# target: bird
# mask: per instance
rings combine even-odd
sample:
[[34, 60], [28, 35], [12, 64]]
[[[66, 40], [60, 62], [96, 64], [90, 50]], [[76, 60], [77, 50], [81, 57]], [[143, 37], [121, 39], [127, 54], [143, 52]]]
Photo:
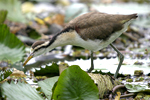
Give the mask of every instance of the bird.
[[32, 58], [37, 56], [48, 52], [55, 48], [55, 47], [69, 45], [79, 46], [89, 50], [91, 51], [91, 66], [88, 72], [90, 72], [94, 69], [93, 56], [93, 52], [98, 51], [108, 46], [109, 44], [118, 54], [118, 56], [120, 60], [116, 71], [114, 75], [114, 78], [116, 78], [120, 69], [121, 66], [124, 59], [124, 57], [122, 53], [111, 43], [115, 40], [124, 32], [126, 31], [128, 27], [132, 20], [138, 18], [137, 13], [125, 15], [121, 14], [109, 14], [96, 11], [92, 11], [94, 12], [89, 12], [81, 15], [73, 19], [65, 26], [63, 30], [54, 35], [51, 40], [42, 41], [38, 41], [34, 43], [33, 44], [31, 47], [30, 53], [23, 65], [24, 67], [28, 61]]

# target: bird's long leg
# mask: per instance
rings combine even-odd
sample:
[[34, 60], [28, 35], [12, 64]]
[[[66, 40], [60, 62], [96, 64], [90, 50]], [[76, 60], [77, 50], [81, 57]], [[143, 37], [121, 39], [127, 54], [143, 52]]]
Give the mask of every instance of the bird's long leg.
[[91, 66], [89, 70], [86, 72], [90, 72], [94, 69], [93, 56], [93, 51], [91, 51]]
[[124, 59], [124, 57], [120, 51], [111, 43], [110, 45], [118, 54], [120, 61], [117, 69], [115, 75], [114, 73], [114, 78], [116, 78], [120, 69], [121, 66]]

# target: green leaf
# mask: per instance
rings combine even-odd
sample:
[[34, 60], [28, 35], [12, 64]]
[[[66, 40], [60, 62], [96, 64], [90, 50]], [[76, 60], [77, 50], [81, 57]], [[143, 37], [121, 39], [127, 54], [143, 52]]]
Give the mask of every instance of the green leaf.
[[28, 84], [23, 83], [19, 82], [16, 84], [12, 82], [10, 83], [12, 84], [9, 84], [6, 82], [2, 84], [2, 91], [3, 95], [6, 95], [7, 96], [7, 100], [45, 100], [41, 97], [40, 93], [39, 95], [35, 88], [33, 88]]
[[3, 10], [1, 9], [9, 11], [8, 12], [7, 18], [12, 21], [20, 22], [25, 23], [26, 21], [26, 20], [21, 11], [21, 1], [17, 0], [0, 0], [0, 9]]
[[59, 68], [57, 64], [55, 63], [54, 63], [50, 66], [46, 65], [46, 67], [44, 68], [39, 69], [41, 70], [36, 70], [34, 73], [35, 76], [49, 76], [47, 77], [58, 76], [59, 74]]
[[53, 98], [55, 100], [98, 100], [99, 96], [98, 89], [91, 78], [90, 77], [86, 72], [82, 70], [79, 66], [74, 65], [72, 66], [71, 66], [62, 72], [58, 80], [57, 85], [54, 91]]
[[27, 31], [28, 36], [33, 39], [37, 39], [41, 37], [41, 36], [36, 30], [32, 28], [28, 28]]
[[0, 82], [7, 78], [8, 76], [12, 74], [12, 71], [8, 69], [9, 70], [1, 71], [0, 72]]
[[3, 23], [5, 20], [8, 12], [6, 11], [8, 10], [0, 10], [0, 23]]
[[50, 78], [43, 80], [45, 81], [40, 81], [38, 82], [38, 86], [41, 87], [41, 91], [45, 94], [48, 99], [50, 100], [52, 96], [52, 90], [53, 86], [56, 82], [58, 80], [59, 76], [55, 76], [55, 77]]
[[127, 88], [129, 92], [146, 92], [150, 93], [150, 88], [147, 88], [149, 87], [145, 85], [145, 86], [138, 85], [130, 84], [126, 84], [125, 87]]
[[0, 52], [0, 60], [4, 59], [5, 58], [9, 60], [13, 63], [19, 61], [23, 58], [24, 54], [24, 50], [25, 46], [24, 45], [14, 34], [10, 33], [9, 29], [6, 25], [2, 24], [0, 24], [0, 49], [1, 47]]

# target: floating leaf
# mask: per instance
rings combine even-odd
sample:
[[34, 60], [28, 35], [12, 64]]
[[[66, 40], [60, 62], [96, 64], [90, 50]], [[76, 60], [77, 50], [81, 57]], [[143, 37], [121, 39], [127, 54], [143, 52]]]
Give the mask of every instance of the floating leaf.
[[49, 76], [47, 77], [58, 76], [59, 74], [59, 69], [57, 64], [55, 63], [54, 63], [50, 66], [46, 65], [46, 67], [44, 68], [39, 69], [41, 70], [36, 70], [34, 73], [35, 76]]
[[3, 23], [5, 21], [7, 14], [7, 10], [0, 10], [0, 23]]
[[0, 0], [0, 9], [3, 9], [8, 11], [8, 13], [7, 18], [12, 21], [21, 22], [25, 23], [26, 21], [26, 20], [21, 11], [21, 1], [17, 0]]
[[53, 86], [56, 82], [58, 80], [59, 76], [55, 76], [55, 77], [50, 78], [43, 80], [45, 81], [40, 81], [38, 82], [38, 86], [42, 87], [41, 88], [41, 91], [45, 94], [48, 99], [50, 100], [52, 96], [52, 90]]
[[128, 90], [130, 92], [146, 92], [150, 93], [150, 88], [147, 87], [149, 86], [144, 86], [131, 84], [126, 84], [125, 86]]
[[36, 90], [37, 89], [33, 88], [28, 84], [23, 83], [19, 82], [16, 84], [12, 82], [10, 83], [12, 84], [10, 84], [6, 82], [2, 84], [2, 92], [5, 96], [6, 94], [7, 100], [44, 100]]
[[0, 49], [1, 47], [0, 52], [0, 60], [1, 60], [5, 58], [9, 60], [13, 63], [19, 61], [23, 58], [24, 54], [24, 50], [25, 46], [24, 45], [15, 35], [10, 33], [9, 29], [6, 25], [2, 24], [0, 24]]
[[71, 66], [62, 72], [58, 80], [57, 85], [54, 90], [53, 99], [56, 100], [98, 100], [99, 96], [98, 89], [91, 78], [90, 78], [86, 72], [82, 70], [79, 66], [74, 65], [72, 66]]

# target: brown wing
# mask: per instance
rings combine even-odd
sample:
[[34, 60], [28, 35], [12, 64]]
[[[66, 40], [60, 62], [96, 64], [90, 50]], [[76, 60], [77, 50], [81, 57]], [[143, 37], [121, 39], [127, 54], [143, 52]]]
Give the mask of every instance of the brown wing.
[[103, 13], [97, 12], [92, 12], [85, 14], [78, 17], [70, 21], [68, 25], [65, 27], [69, 27], [74, 28], [81, 37], [82, 38], [85, 40], [88, 39], [94, 40], [95, 39], [105, 39], [110, 36], [113, 32], [121, 30], [123, 28], [123, 24], [133, 18], [136, 18], [137, 17], [136, 14], [128, 15], [116, 15]]

